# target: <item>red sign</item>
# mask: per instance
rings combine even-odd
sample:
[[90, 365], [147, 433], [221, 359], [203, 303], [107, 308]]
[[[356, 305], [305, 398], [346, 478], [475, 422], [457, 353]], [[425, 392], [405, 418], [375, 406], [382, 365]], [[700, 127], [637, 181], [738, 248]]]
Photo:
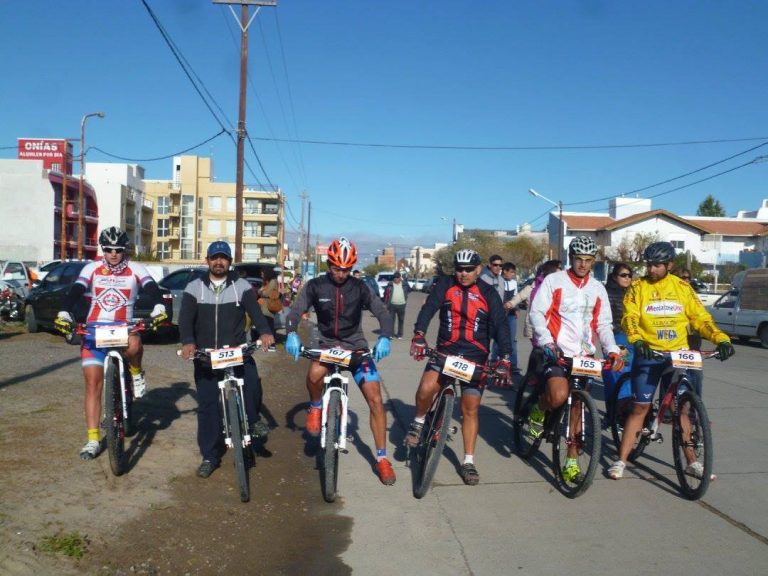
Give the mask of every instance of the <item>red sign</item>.
[[316, 254], [321, 255], [327, 255], [328, 251], [328, 247], [327, 246], [323, 246], [317, 245], [316, 248]]
[[[27, 160], [42, 160], [45, 169], [52, 170], [61, 173], [72, 174], [72, 145], [65, 139], [25, 138], [18, 138], [18, 159]], [[65, 160], [65, 150], [66, 152], [66, 163]]]

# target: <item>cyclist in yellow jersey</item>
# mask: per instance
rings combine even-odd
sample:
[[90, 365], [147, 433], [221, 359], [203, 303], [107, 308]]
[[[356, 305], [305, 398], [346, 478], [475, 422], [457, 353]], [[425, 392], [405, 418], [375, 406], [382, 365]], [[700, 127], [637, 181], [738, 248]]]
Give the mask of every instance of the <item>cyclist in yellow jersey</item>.
[[[624, 313], [621, 325], [635, 351], [632, 369], [633, 410], [626, 420], [618, 459], [607, 471], [612, 479], [622, 478], [627, 459], [650, 406], [658, 383], [669, 364], [669, 359], [654, 357], [654, 351], [668, 352], [688, 348], [687, 329], [689, 324], [705, 338], [716, 344], [721, 361], [731, 357], [735, 352], [728, 336], [719, 330], [689, 284], [670, 273], [675, 255], [674, 247], [668, 242], [656, 242], [647, 247], [643, 255], [646, 266], [646, 275], [632, 283], [624, 298]], [[692, 462], [688, 471], [694, 475], [701, 470], [692, 469], [700, 462]]]

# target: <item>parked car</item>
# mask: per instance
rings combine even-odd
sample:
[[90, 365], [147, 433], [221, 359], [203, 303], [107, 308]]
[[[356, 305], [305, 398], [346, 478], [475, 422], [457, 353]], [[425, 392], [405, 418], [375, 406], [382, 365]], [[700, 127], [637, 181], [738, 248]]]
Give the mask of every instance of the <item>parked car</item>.
[[6, 261], [0, 271], [0, 279], [6, 281], [17, 281], [20, 289], [22, 297], [26, 297], [29, 292], [32, 288], [34, 283], [38, 278], [36, 273], [27, 265], [20, 261]]
[[434, 275], [426, 280], [422, 288], [422, 291], [426, 293], [430, 293], [435, 283], [439, 278], [441, 276], [437, 275]]
[[383, 299], [384, 290], [388, 284], [388, 283], [392, 281], [394, 276], [394, 271], [389, 272], [381, 272], [377, 273], [375, 279], [380, 288], [379, 294]]
[[763, 268], [744, 271], [734, 275], [732, 282], [733, 289], [723, 295], [708, 309], [719, 328], [729, 335], [737, 337], [741, 342], [747, 342], [753, 338], [758, 338], [763, 348], [768, 348], [768, 269]]
[[42, 281], [49, 271], [53, 269], [57, 265], [62, 261], [59, 259], [55, 259], [40, 266], [36, 268], [38, 280]]
[[373, 277], [369, 276], [364, 276], [360, 278], [366, 285], [372, 293], [380, 298], [382, 297], [382, 289]]
[[[54, 321], [58, 313], [62, 308], [64, 299], [71, 286], [78, 277], [83, 267], [91, 261], [88, 260], [69, 260], [60, 263], [51, 269], [43, 280], [30, 291], [25, 301], [25, 319], [28, 331], [32, 333], [45, 329], [54, 330]], [[153, 308], [153, 304], [147, 295], [140, 291], [134, 307], [134, 319], [148, 318]], [[80, 323], [85, 321], [90, 304], [90, 297], [84, 297], [77, 302], [73, 311], [73, 316], [76, 322]], [[160, 288], [169, 316], [173, 315], [173, 301], [169, 291], [161, 286]], [[72, 334], [65, 337], [70, 344], [79, 344], [80, 339], [78, 335]]]
[[417, 278], [409, 280], [409, 285], [412, 290], [419, 291], [423, 291], [424, 285], [428, 280], [425, 278]]
[[240, 262], [232, 265], [232, 269], [236, 271], [242, 277], [247, 279], [253, 285], [257, 288], [260, 288], [263, 282], [262, 273], [265, 269], [272, 270], [277, 266], [275, 263], [257, 262]]
[[178, 318], [181, 306], [181, 299], [188, 282], [196, 278], [203, 278], [209, 270], [205, 267], [187, 267], [175, 270], [163, 278], [158, 284], [162, 291], [167, 291], [170, 297], [172, 304], [172, 312], [169, 316], [173, 325], [178, 327]]

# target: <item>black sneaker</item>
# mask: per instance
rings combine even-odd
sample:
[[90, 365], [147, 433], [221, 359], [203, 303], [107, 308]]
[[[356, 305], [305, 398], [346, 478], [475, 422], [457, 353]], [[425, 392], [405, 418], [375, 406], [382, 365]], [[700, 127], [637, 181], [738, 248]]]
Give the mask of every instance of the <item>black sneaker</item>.
[[424, 424], [414, 420], [410, 425], [407, 433], [405, 439], [405, 444], [407, 447], [414, 448], [419, 445], [421, 435]]
[[269, 425], [260, 419], [252, 424], [251, 429], [251, 434], [253, 439], [260, 439], [264, 440], [268, 437], [270, 430]]
[[215, 463], [209, 460], [203, 460], [199, 466], [197, 470], [196, 475], [201, 478], [209, 478], [216, 468], [218, 468], [218, 464]]

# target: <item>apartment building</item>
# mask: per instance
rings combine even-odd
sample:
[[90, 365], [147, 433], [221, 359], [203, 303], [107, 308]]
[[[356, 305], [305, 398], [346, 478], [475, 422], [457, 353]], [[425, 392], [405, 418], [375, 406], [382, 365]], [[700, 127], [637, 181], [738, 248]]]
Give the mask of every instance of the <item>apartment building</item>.
[[152, 229], [154, 214], [154, 201], [144, 194], [144, 168], [137, 164], [103, 163], [87, 162], [85, 172], [86, 179], [93, 185], [96, 192], [99, 208], [99, 225], [101, 229], [111, 226], [117, 226], [126, 231], [138, 257], [153, 254]]
[[[181, 263], [200, 263], [204, 258], [208, 244], [215, 240], [225, 240], [234, 245], [236, 230], [235, 183], [223, 183], [214, 181], [212, 158], [181, 155], [173, 158], [173, 176], [171, 180], [144, 180], [144, 196], [153, 202], [155, 207], [151, 239], [154, 254], [163, 260]], [[283, 255], [281, 250], [284, 234], [284, 202], [280, 189], [266, 190], [245, 186], [243, 194], [242, 260], [250, 261], [278, 262]]]

